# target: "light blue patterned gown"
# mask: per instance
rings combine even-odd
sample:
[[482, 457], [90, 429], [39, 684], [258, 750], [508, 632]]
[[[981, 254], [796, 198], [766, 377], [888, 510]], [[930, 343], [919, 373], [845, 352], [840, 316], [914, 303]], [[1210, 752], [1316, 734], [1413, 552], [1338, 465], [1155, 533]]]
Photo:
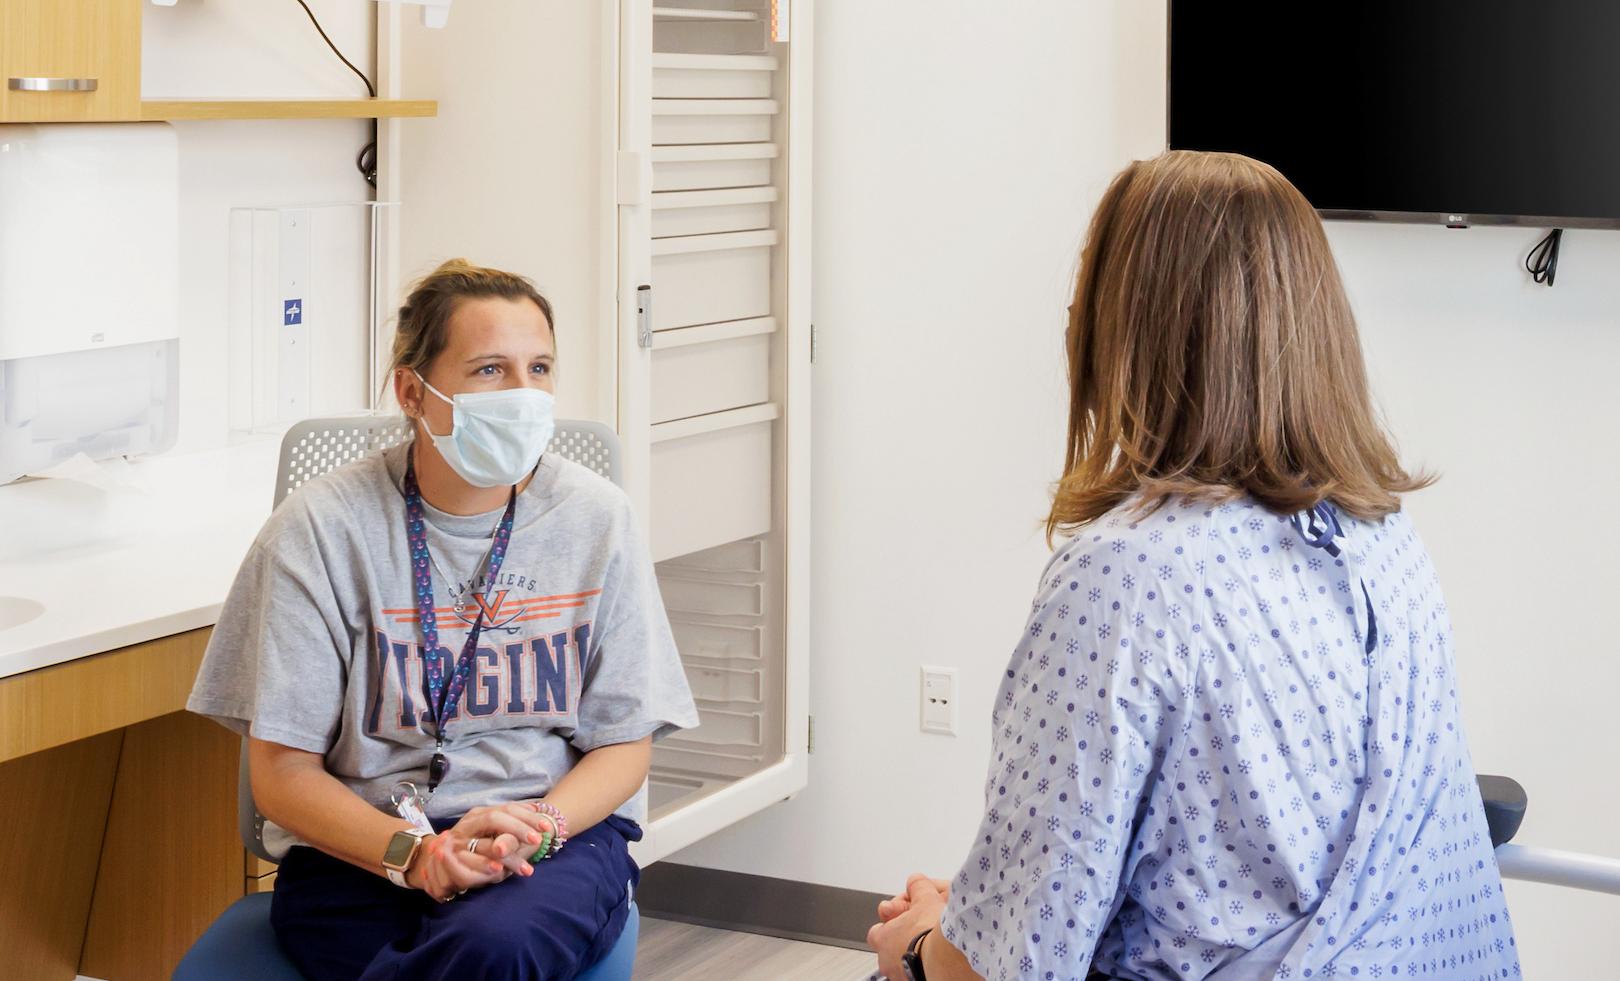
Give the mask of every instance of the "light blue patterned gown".
[[985, 817], [948, 902], [942, 932], [989, 981], [1025, 978], [1081, 981], [1091, 969], [1132, 979], [1498, 978], [1520, 976], [1515, 941], [1461, 723], [1450, 627], [1437, 575], [1411, 522], [1399, 512], [1378, 523], [1353, 520], [1327, 507], [1290, 520], [1248, 501], [1217, 507], [1178, 500], [1143, 518], [1118, 510], [1086, 527], [1054, 554], [997, 698]]

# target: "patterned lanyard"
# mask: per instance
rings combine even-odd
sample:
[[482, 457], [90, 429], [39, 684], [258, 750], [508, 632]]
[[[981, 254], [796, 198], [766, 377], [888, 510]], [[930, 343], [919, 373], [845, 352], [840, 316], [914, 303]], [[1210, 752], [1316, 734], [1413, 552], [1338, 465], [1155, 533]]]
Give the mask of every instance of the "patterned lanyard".
[[[1344, 536], [1334, 507], [1324, 500], [1310, 510], [1293, 515], [1291, 521], [1296, 530], [1309, 546], [1325, 550], [1331, 557], [1340, 557], [1341, 551], [1335, 540]], [[1367, 611], [1368, 625], [1365, 638], [1364, 653], [1371, 654], [1376, 648], [1378, 635], [1376, 619], [1364, 579], [1358, 579]]]
[[[438, 652], [440, 648], [429, 554], [427, 546], [422, 501], [414, 469], [414, 455], [409, 454], [404, 483], [408, 536], [418, 615], [424, 640], [425, 683], [428, 715], [435, 729], [436, 744], [429, 771], [428, 788], [430, 795], [449, 772], [449, 762], [443, 751], [447, 718], [454, 712], [471, 670], [483, 624], [484, 610], [481, 604], [462, 650], [447, 682]], [[488, 557], [486, 579], [492, 581], [498, 576], [514, 524], [516, 490], [514, 486], [503, 516], [495, 531], [493, 544]]]

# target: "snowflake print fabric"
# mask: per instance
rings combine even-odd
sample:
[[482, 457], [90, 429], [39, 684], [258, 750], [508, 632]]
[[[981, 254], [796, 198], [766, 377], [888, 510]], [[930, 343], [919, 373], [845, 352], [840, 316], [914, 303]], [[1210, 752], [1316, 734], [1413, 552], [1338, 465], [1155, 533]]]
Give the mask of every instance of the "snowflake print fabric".
[[1513, 934], [1462, 728], [1449, 622], [1436, 573], [1408, 517], [1398, 512], [1376, 523], [1325, 513], [1303, 524], [1247, 501], [1217, 506], [1176, 500], [1146, 516], [1122, 508], [1082, 529], [1050, 562], [995, 702], [986, 810], [969, 856], [953, 882], [942, 932], [989, 981], [1082, 981], [1091, 970], [1139, 979], [1503, 978], [1520, 976]]

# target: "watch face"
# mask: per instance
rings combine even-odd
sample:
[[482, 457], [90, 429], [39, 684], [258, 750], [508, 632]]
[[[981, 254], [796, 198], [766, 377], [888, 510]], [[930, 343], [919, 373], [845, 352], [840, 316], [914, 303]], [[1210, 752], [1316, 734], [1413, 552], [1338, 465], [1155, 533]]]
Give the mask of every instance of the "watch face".
[[391, 839], [383, 859], [383, 865], [397, 869], [404, 869], [412, 856], [414, 850], [419, 844], [419, 839], [414, 836], [404, 832], [396, 832]]

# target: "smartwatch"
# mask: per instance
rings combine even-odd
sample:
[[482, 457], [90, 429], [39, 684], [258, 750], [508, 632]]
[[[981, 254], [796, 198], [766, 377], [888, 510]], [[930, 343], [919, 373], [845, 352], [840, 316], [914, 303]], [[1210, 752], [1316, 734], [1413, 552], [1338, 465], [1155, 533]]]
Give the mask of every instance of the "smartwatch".
[[907, 981], [926, 981], [924, 966], [921, 949], [924, 940], [932, 931], [932, 927], [920, 933], [911, 940], [906, 951], [902, 956], [901, 961]]
[[409, 888], [406, 875], [420, 848], [422, 839], [430, 833], [416, 828], [410, 828], [396, 831], [390, 840], [382, 860], [383, 870], [390, 881], [401, 888]]

